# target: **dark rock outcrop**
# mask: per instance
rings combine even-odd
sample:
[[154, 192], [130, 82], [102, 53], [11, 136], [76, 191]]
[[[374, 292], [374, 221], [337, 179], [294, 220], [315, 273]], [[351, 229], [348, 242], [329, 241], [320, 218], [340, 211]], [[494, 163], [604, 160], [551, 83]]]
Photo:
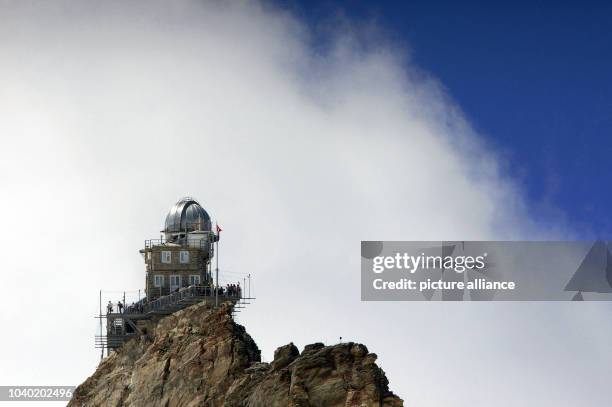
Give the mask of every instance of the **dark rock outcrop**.
[[375, 363], [376, 355], [369, 352], [364, 345], [349, 342], [328, 346], [318, 343], [307, 345], [301, 354], [293, 343], [278, 348], [271, 363], [262, 363], [258, 347], [242, 326], [233, 321], [229, 304], [213, 311], [208, 304], [198, 304], [162, 319], [149, 330], [149, 334], [129, 341], [101, 362], [95, 373], [76, 389], [69, 406], [149, 406], [306, 407], [381, 407], [403, 407], [403, 401], [388, 390], [388, 382], [384, 373]]

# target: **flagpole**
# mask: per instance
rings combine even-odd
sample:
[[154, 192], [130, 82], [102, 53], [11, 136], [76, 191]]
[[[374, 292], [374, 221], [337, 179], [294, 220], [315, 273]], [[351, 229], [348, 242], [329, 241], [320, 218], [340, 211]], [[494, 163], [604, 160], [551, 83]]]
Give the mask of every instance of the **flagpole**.
[[218, 279], [219, 269], [219, 242], [220, 234], [218, 230], [218, 223], [217, 226], [217, 231], [216, 252], [216, 279], [215, 300], [215, 306], [217, 309], [218, 305], [218, 297], [219, 283]]

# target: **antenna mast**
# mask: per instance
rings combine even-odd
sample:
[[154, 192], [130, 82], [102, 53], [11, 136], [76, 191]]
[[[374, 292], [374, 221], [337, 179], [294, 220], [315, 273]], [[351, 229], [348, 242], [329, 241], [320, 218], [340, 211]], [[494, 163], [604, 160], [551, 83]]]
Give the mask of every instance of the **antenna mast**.
[[218, 277], [219, 279], [219, 239], [220, 235], [218, 231], [218, 224], [217, 226], [217, 231], [216, 252], [216, 274], [215, 295], [215, 306], [217, 309], [218, 305], [218, 300], [219, 282]]

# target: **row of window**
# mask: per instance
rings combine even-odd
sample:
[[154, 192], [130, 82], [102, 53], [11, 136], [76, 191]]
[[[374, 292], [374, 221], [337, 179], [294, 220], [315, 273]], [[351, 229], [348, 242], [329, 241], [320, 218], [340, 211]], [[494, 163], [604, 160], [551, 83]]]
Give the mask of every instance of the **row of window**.
[[[161, 262], [165, 264], [171, 264], [172, 262], [172, 252], [170, 251], [161, 251]], [[179, 253], [179, 261], [181, 264], [185, 264], [189, 263], [190, 258], [189, 253], [189, 251], [183, 250], [182, 249]], [[147, 252], [147, 260], [151, 260], [151, 252]]]
[[[169, 285], [172, 290], [176, 288], [181, 287], [181, 275], [169, 275]], [[165, 280], [164, 275], [154, 275], [154, 287], [165, 287]], [[189, 285], [197, 285], [201, 283], [200, 275], [189, 275]]]

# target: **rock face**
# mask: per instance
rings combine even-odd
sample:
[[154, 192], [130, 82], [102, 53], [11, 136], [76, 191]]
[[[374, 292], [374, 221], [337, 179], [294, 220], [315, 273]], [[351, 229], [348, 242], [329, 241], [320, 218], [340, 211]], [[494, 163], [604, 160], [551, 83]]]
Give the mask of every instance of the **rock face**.
[[278, 348], [271, 363], [261, 363], [260, 352], [256, 344], [243, 327], [233, 322], [230, 305], [225, 305], [214, 311], [208, 304], [201, 303], [166, 317], [150, 327], [148, 335], [132, 339], [101, 362], [95, 373], [76, 389], [69, 406], [144, 406], [309, 407], [374, 407], [403, 407], [403, 401], [388, 390], [388, 382], [383, 371], [375, 363], [376, 355], [369, 352], [363, 344], [343, 343], [328, 347], [318, 343], [306, 346], [301, 353], [292, 343]]

